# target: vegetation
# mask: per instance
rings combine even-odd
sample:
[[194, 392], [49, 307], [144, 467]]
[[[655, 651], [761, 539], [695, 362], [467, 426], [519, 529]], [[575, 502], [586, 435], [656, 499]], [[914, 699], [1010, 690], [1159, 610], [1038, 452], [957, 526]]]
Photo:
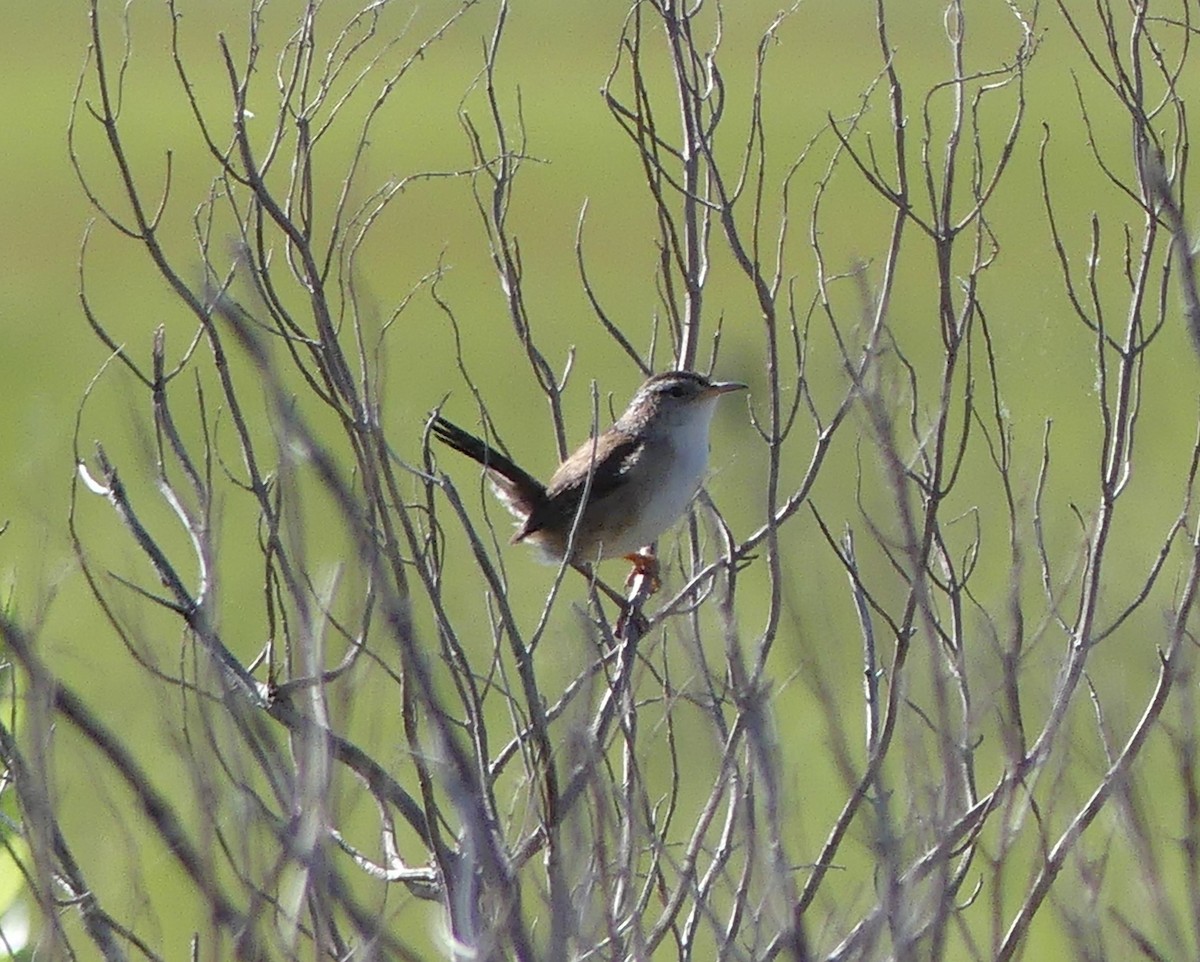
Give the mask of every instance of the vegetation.
[[[637, 0], [621, 11], [490, 1], [203, 5], [90, 1], [90, 41], [72, 105], [67, 151], [95, 217], [78, 257], [81, 317], [102, 349], [76, 415], [68, 531], [88, 616], [56, 623], [49, 601], [10, 603], [1, 617], [11, 709], [0, 729], [9, 853], [36, 924], [22, 957], [263, 959], [1174, 959], [1200, 956], [1200, 798], [1194, 674], [1200, 561], [1196, 371], [1200, 308], [1186, 218], [1193, 11], [1187, 2], [899, 5], [801, 4], [783, 12], [705, 0]], [[662, 590], [608, 562], [592, 575], [531, 564], [472, 466], [430, 449], [428, 411], [453, 411], [540, 474], [610, 417], [648, 373], [673, 367], [710, 370], [752, 385], [747, 408], [727, 401], [713, 441], [714, 476], [685, 521], [660, 543]]]

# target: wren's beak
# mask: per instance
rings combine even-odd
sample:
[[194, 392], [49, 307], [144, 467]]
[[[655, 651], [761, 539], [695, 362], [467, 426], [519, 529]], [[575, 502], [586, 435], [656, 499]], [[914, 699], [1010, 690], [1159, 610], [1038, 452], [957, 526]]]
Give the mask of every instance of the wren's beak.
[[704, 393], [709, 396], [717, 395], [716, 396], [738, 390], [748, 389], [748, 385], [740, 382], [712, 382]]

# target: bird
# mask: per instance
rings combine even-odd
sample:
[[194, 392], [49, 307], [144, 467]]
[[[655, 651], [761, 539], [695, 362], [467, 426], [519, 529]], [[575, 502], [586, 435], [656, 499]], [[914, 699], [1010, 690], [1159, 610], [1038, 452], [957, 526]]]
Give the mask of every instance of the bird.
[[673, 370], [651, 376], [639, 388], [620, 417], [609, 428], [577, 447], [545, 484], [483, 440], [435, 413], [430, 422], [430, 432], [440, 441], [482, 465], [499, 499], [519, 522], [510, 542], [534, 545], [545, 561], [589, 566], [600, 560], [623, 557], [635, 565], [630, 577], [643, 572], [657, 582], [655, 554], [648, 548], [681, 517], [699, 490], [708, 468], [710, 423], [720, 396], [748, 387], [741, 382], [717, 381], [693, 371]]

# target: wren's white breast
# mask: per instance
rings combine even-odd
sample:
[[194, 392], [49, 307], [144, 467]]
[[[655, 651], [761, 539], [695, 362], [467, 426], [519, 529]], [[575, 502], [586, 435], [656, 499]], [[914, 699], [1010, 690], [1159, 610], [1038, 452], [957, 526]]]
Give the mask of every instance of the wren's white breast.
[[[646, 450], [634, 469], [648, 482], [645, 487], [647, 493], [640, 510], [630, 505], [630, 524], [603, 546], [602, 556], [608, 558], [628, 555], [655, 541], [682, 516], [702, 485], [707, 471], [709, 450], [709, 426], [718, 400], [716, 396], [695, 402], [676, 424], [665, 425], [648, 441]], [[657, 475], [652, 480], [646, 474]]]

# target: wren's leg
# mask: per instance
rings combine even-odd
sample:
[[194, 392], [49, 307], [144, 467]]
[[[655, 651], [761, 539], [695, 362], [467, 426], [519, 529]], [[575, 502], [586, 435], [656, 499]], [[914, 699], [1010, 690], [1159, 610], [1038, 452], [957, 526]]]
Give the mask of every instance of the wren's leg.
[[642, 604], [660, 588], [659, 566], [657, 557], [651, 546], [624, 556], [633, 566], [625, 583], [626, 589], [634, 588], [633, 592], [624, 603], [615, 630], [617, 637], [628, 640], [630, 628], [634, 627], [639, 638], [648, 630], [648, 624], [642, 611]]
[[657, 557], [653, 550], [648, 547], [639, 551], [623, 556], [634, 566], [625, 582], [626, 588], [632, 587], [637, 577], [644, 577], [648, 579], [651, 594], [655, 593], [661, 586], [661, 580], [659, 576], [659, 565]]

